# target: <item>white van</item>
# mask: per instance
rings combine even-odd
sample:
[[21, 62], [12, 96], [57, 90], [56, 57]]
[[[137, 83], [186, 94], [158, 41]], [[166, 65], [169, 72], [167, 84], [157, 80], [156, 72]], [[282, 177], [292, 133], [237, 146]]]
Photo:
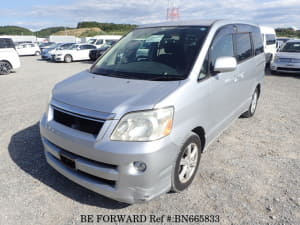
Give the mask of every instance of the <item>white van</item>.
[[11, 39], [7, 38], [0, 38], [0, 75], [4, 75], [8, 74], [13, 70], [15, 70], [20, 67], [20, 60], [18, 54], [15, 49], [15, 47]]
[[266, 64], [269, 64], [272, 60], [276, 52], [276, 33], [274, 28], [265, 26], [260, 26], [260, 30], [261, 30], [264, 47], [264, 50], [266, 58]]
[[120, 39], [123, 36], [119, 35], [99, 35], [97, 36], [92, 37], [94, 38], [89, 39], [87, 43], [89, 44], [93, 44], [94, 45], [98, 48], [105, 47], [103, 46], [109, 45], [111, 46], [113, 41], [113, 44], [115, 41]]

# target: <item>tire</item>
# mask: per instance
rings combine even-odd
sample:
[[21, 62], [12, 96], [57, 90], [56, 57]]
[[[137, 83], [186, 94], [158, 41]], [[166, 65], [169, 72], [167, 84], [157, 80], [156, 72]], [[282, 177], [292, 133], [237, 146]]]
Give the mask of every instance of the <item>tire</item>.
[[271, 74], [276, 75], [278, 74], [278, 72], [274, 70], [270, 70]]
[[72, 62], [72, 56], [70, 55], [66, 55], [64, 58], [64, 62], [68, 63]]
[[38, 56], [42, 53], [40, 51], [36, 51], [35, 54], [35, 56]]
[[250, 105], [247, 111], [240, 116], [243, 118], [248, 118], [252, 117], [255, 113], [257, 107], [257, 103], [259, 98], [259, 93], [258, 88], [256, 88], [252, 96]]
[[12, 67], [9, 62], [1, 61], [0, 62], [0, 75], [6, 75], [10, 73], [12, 69]]
[[200, 139], [196, 134], [192, 133], [191, 134], [190, 136], [183, 145], [177, 157], [174, 168], [172, 174], [172, 184], [171, 191], [174, 192], [178, 192], [182, 191], [188, 187], [192, 182], [196, 174], [201, 156], [201, 143]]

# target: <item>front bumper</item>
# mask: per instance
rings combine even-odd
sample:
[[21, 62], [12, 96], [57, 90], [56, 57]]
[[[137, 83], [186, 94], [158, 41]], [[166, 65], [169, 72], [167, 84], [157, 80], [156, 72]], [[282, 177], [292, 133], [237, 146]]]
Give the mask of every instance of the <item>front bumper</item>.
[[52, 59], [54, 59], [54, 61], [60, 61], [60, 62], [64, 61], [64, 56], [63, 55], [61, 56], [54, 55], [53, 57], [52, 55]]
[[276, 62], [272, 62], [270, 67], [271, 69], [272, 70], [277, 72], [290, 73], [300, 73], [300, 63], [288, 63]]
[[[141, 202], [150, 200], [170, 190], [171, 186], [171, 176], [173, 165], [179, 150], [178, 146], [172, 143], [169, 136], [159, 140], [151, 142], [129, 142], [109, 141], [110, 132], [108, 131], [116, 121], [106, 121], [102, 129], [107, 129], [99, 133], [98, 137], [79, 131], [72, 129], [54, 121], [48, 121], [45, 114], [40, 122], [40, 130], [45, 151], [45, 155], [48, 163], [60, 173], [76, 183], [102, 195], [122, 202], [131, 203]], [[145, 172], [138, 172], [132, 164], [136, 161], [146, 162], [147, 168]], [[74, 165], [70, 166], [66, 160], [65, 156], [72, 161]]]

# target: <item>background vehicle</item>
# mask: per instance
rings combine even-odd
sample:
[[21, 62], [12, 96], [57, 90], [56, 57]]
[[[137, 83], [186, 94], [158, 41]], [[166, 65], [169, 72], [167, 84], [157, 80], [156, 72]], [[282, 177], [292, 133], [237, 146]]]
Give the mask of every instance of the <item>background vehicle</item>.
[[34, 43], [24, 43], [26, 44], [21, 44], [16, 46], [16, 50], [20, 56], [31, 55], [40, 55], [41, 53], [41, 51], [38, 45]]
[[58, 44], [52, 45], [49, 47], [42, 50], [41, 58], [44, 59], [48, 60], [53, 58], [55, 54], [56, 51], [58, 50], [62, 50], [66, 49], [70, 47], [74, 44], [76, 43], [60, 43]]
[[54, 42], [42, 42], [44, 43], [40, 43], [39, 46], [41, 50], [48, 48], [51, 48], [57, 44]]
[[260, 29], [262, 34], [264, 46], [264, 50], [266, 58], [266, 65], [269, 65], [276, 52], [277, 48], [276, 43], [276, 34], [275, 29], [271, 27], [261, 26], [260, 25]]
[[279, 49], [280, 49], [281, 46], [289, 40], [292, 38], [284, 37], [278, 37], [276, 40], [276, 48]]
[[20, 61], [19, 56], [15, 49], [15, 47], [11, 39], [5, 38], [0, 38], [0, 75], [4, 75], [9, 74], [12, 70], [16, 70], [17, 69], [20, 67]]
[[122, 37], [123, 36], [117, 35], [98, 35], [100, 36], [96, 36], [90, 39], [89, 39], [87, 43], [89, 44], [93, 44], [94, 45], [98, 48], [99, 48], [103, 47], [107, 45], [112, 45]]
[[300, 40], [298, 39], [293, 39], [295, 40], [290, 40], [285, 43], [276, 54], [273, 61], [272, 60], [271, 66], [270, 68], [272, 73], [282, 72], [289, 73], [300, 73]]
[[89, 44], [75, 44], [64, 50], [57, 50], [52, 58], [55, 61], [63, 61], [68, 63], [74, 61], [87, 60], [91, 59], [89, 57], [89, 53], [91, 49], [95, 49], [96, 47], [96, 46]]
[[107, 44], [103, 47], [91, 50], [89, 54], [90, 59], [94, 61], [102, 55], [109, 49], [118, 41], [115, 40], [111, 40], [113, 41], [107, 41]]
[[60, 173], [77, 183], [94, 191], [119, 201], [130, 203], [147, 201], [171, 190], [178, 192], [184, 190], [192, 183], [197, 171], [202, 151], [236, 119], [240, 117], [252, 117], [255, 112], [264, 76], [265, 58], [262, 39], [259, 26], [231, 21], [201, 21], [197, 20], [144, 25], [132, 31], [118, 42], [89, 69], [75, 75], [57, 84], [53, 90], [48, 109], [43, 116], [39, 124], [47, 162]]

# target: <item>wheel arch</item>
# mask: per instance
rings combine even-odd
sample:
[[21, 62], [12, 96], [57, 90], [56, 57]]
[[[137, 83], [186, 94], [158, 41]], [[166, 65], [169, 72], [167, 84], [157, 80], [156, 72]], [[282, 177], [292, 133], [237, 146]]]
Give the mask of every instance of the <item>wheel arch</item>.
[[256, 86], [256, 88], [258, 91], [258, 97], [260, 97], [261, 89], [261, 84], [259, 82]]
[[199, 126], [197, 128], [196, 126], [193, 130], [192, 128], [192, 132], [196, 134], [200, 139], [201, 143], [201, 151], [202, 153], [204, 149], [206, 144], [205, 131], [203, 127]]
[[0, 60], [0, 62], [7, 62], [11, 67], [13, 70], [13, 67], [10, 61], [3, 59], [4, 60]]

